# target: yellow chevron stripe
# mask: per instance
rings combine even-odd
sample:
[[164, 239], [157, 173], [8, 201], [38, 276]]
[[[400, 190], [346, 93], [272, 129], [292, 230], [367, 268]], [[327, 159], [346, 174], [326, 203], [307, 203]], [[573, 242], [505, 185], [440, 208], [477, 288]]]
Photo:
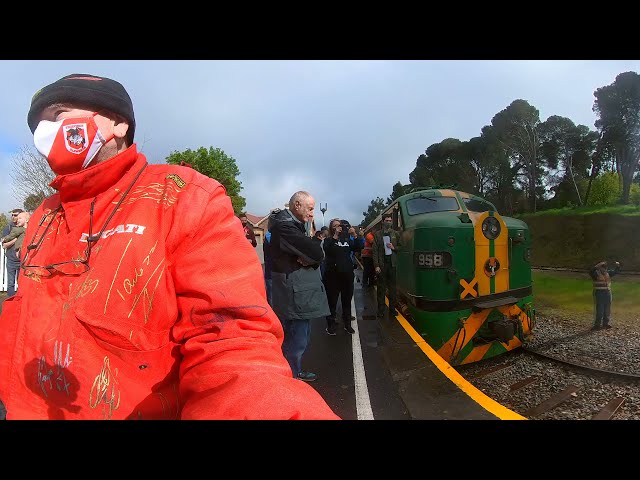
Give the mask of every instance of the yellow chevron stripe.
[[455, 347], [455, 352], [459, 352], [475, 335], [485, 321], [488, 315], [492, 309], [485, 309], [478, 312], [472, 313], [464, 322], [461, 328], [465, 330], [459, 333], [459, 335], [457, 330], [450, 339], [438, 349], [437, 353], [444, 359], [450, 362]]
[[489, 344], [482, 345], [474, 348], [464, 359], [460, 364], [465, 364], [470, 363], [481, 360], [489, 349], [493, 343], [487, 343]]

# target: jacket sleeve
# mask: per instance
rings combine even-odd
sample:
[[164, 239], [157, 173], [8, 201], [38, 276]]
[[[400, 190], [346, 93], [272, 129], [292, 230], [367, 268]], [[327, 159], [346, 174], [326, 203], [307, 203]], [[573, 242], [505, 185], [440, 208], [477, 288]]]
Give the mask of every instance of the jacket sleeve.
[[616, 263], [613, 269], [608, 269], [608, 273], [610, 277], [614, 276], [618, 274], [621, 268], [620, 265]]
[[251, 228], [248, 230], [249, 234], [251, 243], [254, 248], [257, 246], [257, 241], [255, 237], [255, 235], [252, 229]]
[[400, 233], [394, 230], [394, 239], [395, 241], [393, 242], [395, 249], [396, 250], [400, 250], [402, 247], [401, 238]]
[[279, 227], [280, 237], [280, 249], [288, 253], [299, 257], [309, 265], [319, 265], [324, 258], [322, 248], [320, 243], [312, 238], [306, 236], [291, 222], [282, 222]]
[[24, 227], [14, 227], [9, 234], [8, 234], [3, 238], [3, 242], [8, 242], [12, 240], [17, 239], [20, 235], [24, 233], [25, 231]]
[[372, 256], [374, 267], [374, 269], [382, 266], [379, 263], [379, 248], [378, 239], [376, 235], [374, 235], [374, 237], [372, 241]]
[[316, 390], [306, 383], [293, 378], [289, 365], [282, 353], [283, 330], [280, 321], [267, 302], [261, 266], [255, 251], [238, 228], [231, 203], [223, 187], [216, 185], [208, 191], [199, 189], [180, 213], [189, 219], [179, 219], [183, 238], [172, 243], [177, 246], [170, 256], [170, 274], [178, 305], [179, 318], [172, 328], [172, 338], [181, 344], [180, 352], [183, 358], [179, 368], [179, 390], [184, 401], [182, 419], [339, 419]]

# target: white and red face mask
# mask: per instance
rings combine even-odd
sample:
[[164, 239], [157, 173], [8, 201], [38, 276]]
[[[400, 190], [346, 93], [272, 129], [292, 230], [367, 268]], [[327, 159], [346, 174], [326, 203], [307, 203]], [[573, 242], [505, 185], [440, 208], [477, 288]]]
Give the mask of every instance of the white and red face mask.
[[66, 118], [56, 122], [41, 120], [34, 132], [34, 144], [37, 149], [47, 160], [53, 172], [59, 175], [74, 173], [88, 167], [102, 146], [112, 139], [113, 135], [106, 140], [94, 120], [96, 113], [88, 117]]

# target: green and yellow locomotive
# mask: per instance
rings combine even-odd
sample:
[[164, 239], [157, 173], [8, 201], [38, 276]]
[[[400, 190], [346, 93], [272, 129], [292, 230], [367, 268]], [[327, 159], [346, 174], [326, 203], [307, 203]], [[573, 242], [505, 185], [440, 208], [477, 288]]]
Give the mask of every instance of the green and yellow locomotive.
[[[531, 238], [529, 228], [523, 221], [500, 215], [494, 205], [478, 196], [451, 189], [439, 188], [428, 188], [401, 196], [381, 213], [392, 213], [395, 229], [401, 233], [402, 247], [398, 250], [397, 281], [398, 308], [421, 336], [443, 358], [452, 365], [467, 364], [498, 355], [521, 346], [531, 334], [535, 321], [532, 290], [531, 263]], [[374, 232], [381, 228], [382, 214], [365, 229]]]

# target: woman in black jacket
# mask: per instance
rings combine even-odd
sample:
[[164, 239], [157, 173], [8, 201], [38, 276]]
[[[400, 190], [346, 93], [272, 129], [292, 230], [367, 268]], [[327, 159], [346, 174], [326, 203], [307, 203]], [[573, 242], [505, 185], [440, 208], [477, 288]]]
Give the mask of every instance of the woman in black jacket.
[[329, 226], [329, 235], [324, 241], [323, 246], [325, 253], [325, 269], [324, 282], [331, 314], [327, 318], [327, 325], [326, 332], [330, 335], [336, 335], [336, 308], [338, 297], [341, 296], [342, 314], [344, 329], [351, 334], [356, 333], [351, 326], [351, 305], [354, 289], [354, 268], [350, 253], [360, 250], [355, 242], [348, 237], [347, 232], [343, 232], [343, 227], [339, 219], [332, 219]]

